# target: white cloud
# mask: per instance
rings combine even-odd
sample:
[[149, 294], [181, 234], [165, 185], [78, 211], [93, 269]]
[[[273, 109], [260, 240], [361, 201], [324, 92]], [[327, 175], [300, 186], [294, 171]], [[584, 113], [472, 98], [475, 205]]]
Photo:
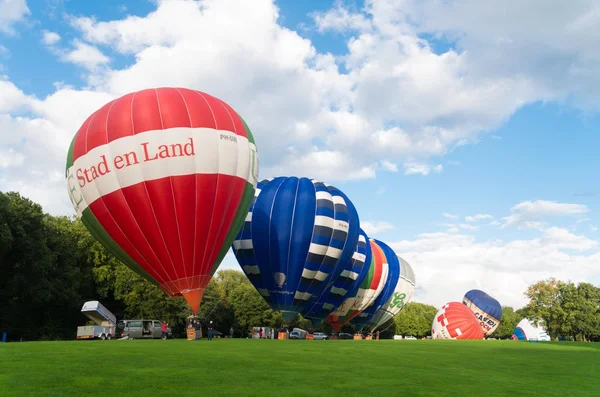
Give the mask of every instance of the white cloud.
[[404, 163], [405, 175], [413, 175], [417, 174], [424, 175], [428, 175], [432, 172], [439, 173], [443, 171], [443, 166], [440, 164], [433, 167], [427, 164], [411, 162]]
[[504, 228], [508, 227], [527, 228], [539, 228], [545, 224], [538, 220], [549, 217], [568, 216], [583, 214], [589, 211], [588, 206], [579, 204], [560, 203], [552, 201], [540, 200], [535, 201], [527, 201], [519, 203], [510, 210], [514, 213], [507, 217], [503, 218], [505, 222], [502, 226]]
[[449, 219], [458, 219], [459, 216], [455, 214], [445, 213], [443, 213], [443, 216]]
[[466, 222], [474, 222], [482, 220], [491, 219], [493, 219], [493, 216], [489, 214], [475, 214], [477, 215], [470, 216], [466, 216], [465, 219]]
[[470, 231], [475, 231], [479, 230], [479, 226], [477, 226], [469, 224], [459, 224], [459, 226], [461, 229], [472, 230]]
[[82, 66], [92, 72], [95, 72], [99, 66], [109, 64], [107, 63], [111, 60], [97, 48], [79, 40], [73, 40], [73, 48], [64, 54], [63, 60]]
[[[460, 301], [462, 297], [469, 289], [480, 288], [494, 296], [504, 305], [510, 305], [516, 308], [522, 307], [526, 303], [523, 294], [529, 284], [551, 276], [564, 280], [596, 282], [600, 282], [600, 254], [597, 250], [598, 242], [581, 235], [575, 235], [564, 229], [553, 227], [543, 231], [539, 236], [528, 240], [503, 241], [499, 240], [478, 241], [475, 237], [461, 234], [456, 230], [443, 233], [429, 233], [420, 235], [414, 240], [403, 240], [389, 243], [394, 250], [411, 264], [415, 271], [419, 290], [415, 296], [415, 300], [440, 306], [449, 301]], [[596, 250], [591, 253], [585, 253], [592, 249]]]
[[392, 230], [396, 228], [391, 223], [384, 221], [361, 221], [361, 227], [365, 232], [369, 236], [377, 234], [382, 232]]
[[0, 33], [5, 33], [11, 35], [15, 33], [13, 26], [16, 23], [22, 20], [31, 13], [27, 5], [25, 0], [0, 0]]
[[591, 232], [595, 232], [599, 230], [598, 229], [597, 227], [593, 225], [589, 225], [589, 228]]
[[385, 160], [381, 162], [382, 169], [383, 168], [388, 171], [393, 172], [398, 172], [398, 165], [392, 162]]
[[[12, 149], [26, 158], [22, 164], [11, 166], [11, 173], [0, 175], [0, 190], [21, 189], [54, 213], [70, 208], [61, 178], [68, 142], [87, 116], [107, 101], [131, 91], [156, 86], [183, 86], [203, 90], [226, 101], [244, 117], [256, 137], [261, 160], [261, 177], [294, 173], [331, 181], [375, 178], [378, 171], [395, 169], [391, 165], [401, 164], [406, 174], [432, 175], [443, 171], [443, 165], [431, 163], [458, 145], [476, 141], [480, 133], [493, 130], [524, 105], [532, 102], [570, 99], [590, 107], [600, 92], [599, 57], [589, 50], [598, 39], [590, 16], [598, 3], [556, 5], [551, 14], [537, 12], [541, 6], [528, 1], [516, 2], [490, 24], [475, 15], [489, 15], [498, 6], [476, 2], [449, 2], [438, 7], [419, 1], [368, 0], [365, 12], [355, 13], [340, 6], [314, 16], [319, 30], [352, 31], [345, 53], [335, 55], [319, 52], [310, 40], [278, 24], [279, 11], [270, 0], [159, 1], [156, 10], [144, 16], [128, 16], [114, 21], [100, 21], [86, 17], [69, 17], [69, 22], [81, 36], [73, 40], [73, 48], [56, 50], [58, 58], [81, 66], [87, 85], [86, 89], [60, 87], [48, 98], [33, 98], [0, 80], [16, 102], [0, 97], [0, 119], [5, 132], [0, 139], [0, 151]], [[11, 2], [11, 12], [0, 12], [0, 25], [8, 32], [12, 23], [29, 13], [24, 2]], [[459, 40], [455, 50], [439, 51], [423, 38], [422, 32], [441, 40]], [[135, 60], [121, 69], [111, 69], [110, 57], [124, 54]], [[28, 146], [17, 144], [27, 138]], [[527, 219], [520, 223], [525, 225], [535, 221]], [[24, 106], [28, 112], [15, 113]], [[391, 163], [383, 166], [381, 158]]]
[[48, 46], [51, 46], [55, 44], [61, 40], [61, 36], [57, 33], [51, 31], [43, 30], [42, 43]]

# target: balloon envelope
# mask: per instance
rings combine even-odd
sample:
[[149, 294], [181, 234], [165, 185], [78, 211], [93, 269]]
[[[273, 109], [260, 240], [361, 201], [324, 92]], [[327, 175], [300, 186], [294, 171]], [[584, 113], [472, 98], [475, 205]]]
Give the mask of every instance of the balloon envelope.
[[400, 262], [394, 251], [386, 244], [379, 240], [373, 239], [379, 248], [380, 247], [384, 254], [385, 260], [388, 266], [388, 273], [383, 288], [371, 305], [367, 307], [351, 320], [351, 323], [355, 325], [358, 331], [361, 331], [368, 326], [376, 314], [392, 296], [400, 278]]
[[502, 318], [502, 307], [498, 301], [483, 291], [474, 288], [466, 293], [462, 300], [463, 304], [470, 308], [474, 314], [486, 336], [491, 335], [499, 325]]
[[253, 136], [243, 119], [226, 103], [203, 92], [180, 88], [158, 88], [144, 90], [128, 94], [108, 103], [88, 117], [74, 137], [68, 152], [66, 167], [66, 177], [69, 195], [77, 214], [93, 236], [110, 252], [122, 262], [170, 295], [184, 295], [195, 314], [199, 308], [205, 288], [227, 252], [247, 213], [257, 181], [258, 161]]
[[412, 298], [415, 290], [416, 281], [414, 272], [410, 264], [398, 256], [400, 267], [400, 274], [392, 295], [377, 311], [373, 317], [369, 321], [367, 327], [374, 331], [390, 320], [400, 312]]
[[482, 330], [470, 309], [461, 303], [457, 302], [451, 302], [444, 305], [435, 315], [432, 325], [432, 339], [483, 339], [484, 335]]
[[535, 326], [531, 321], [524, 317], [518, 324], [512, 334], [511, 339], [516, 340], [533, 340], [550, 341], [551, 339], [544, 328], [545, 327], [539, 326]]
[[306, 178], [290, 177], [279, 177], [260, 182], [254, 200], [243, 227], [233, 244], [235, 256], [243, 270], [272, 309], [281, 311], [287, 321], [293, 320], [298, 313], [305, 314], [332, 282], [338, 278], [348, 263], [357, 244], [359, 233], [359, 218], [353, 203], [338, 189], [324, 183]]
[[331, 283], [311, 307], [303, 313], [303, 317], [310, 319], [315, 326], [322, 321], [331, 311], [343, 303], [344, 299], [348, 296], [353, 296], [361, 285], [368, 272], [368, 266], [364, 263], [369, 263], [371, 259], [371, 251], [367, 250], [368, 242], [368, 236], [361, 228], [359, 236], [352, 258], [348, 262], [340, 276]]
[[384, 287], [388, 272], [388, 265], [383, 251], [374, 240], [370, 239], [368, 246], [371, 252], [371, 259], [367, 274], [362, 283], [355, 294], [348, 296], [340, 306], [327, 316], [327, 321], [336, 332], [374, 302]]

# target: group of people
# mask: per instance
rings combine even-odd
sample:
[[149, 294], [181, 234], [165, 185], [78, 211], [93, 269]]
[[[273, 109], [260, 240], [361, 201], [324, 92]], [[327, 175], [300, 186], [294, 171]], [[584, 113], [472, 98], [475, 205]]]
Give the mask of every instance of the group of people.
[[[194, 328], [195, 330], [195, 340], [197, 340], [201, 339], [201, 324], [199, 320], [200, 319], [194, 318], [188, 324], [188, 328]], [[214, 330], [213, 325], [213, 321], [211, 320], [208, 325], [207, 334], [208, 340], [211, 341], [213, 336]]]

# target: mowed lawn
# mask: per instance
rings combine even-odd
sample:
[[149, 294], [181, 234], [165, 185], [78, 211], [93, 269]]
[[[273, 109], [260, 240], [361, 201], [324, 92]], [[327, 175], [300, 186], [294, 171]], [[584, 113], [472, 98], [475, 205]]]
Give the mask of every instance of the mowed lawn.
[[84, 395], [151, 396], [362, 396], [600, 396], [600, 345], [592, 343], [535, 343], [504, 341], [296, 341], [219, 339], [211, 341], [161, 340], [42, 342], [0, 344], [0, 396], [79, 396]]

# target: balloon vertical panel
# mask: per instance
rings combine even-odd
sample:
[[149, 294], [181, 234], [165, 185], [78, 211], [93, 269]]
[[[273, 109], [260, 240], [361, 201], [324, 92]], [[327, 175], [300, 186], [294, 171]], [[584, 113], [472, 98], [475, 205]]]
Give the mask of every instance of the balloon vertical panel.
[[202, 92], [180, 88], [156, 88], [131, 93], [106, 104], [85, 121], [75, 136], [67, 156], [66, 175], [69, 195], [77, 214], [95, 238], [120, 260], [141, 275], [154, 282], [170, 295], [184, 295], [195, 313], [199, 308], [205, 288], [239, 229], [252, 197], [258, 172], [256, 149], [251, 132], [239, 115], [227, 103]]
[[370, 306], [384, 287], [388, 272], [388, 265], [383, 252], [376, 242], [370, 239], [367, 245], [371, 258], [367, 274], [362, 283], [355, 294], [348, 296], [343, 303], [327, 316], [327, 321], [336, 332], [366, 308]]
[[393, 293], [383, 305], [379, 308], [375, 314], [369, 321], [367, 327], [373, 331], [380, 327], [395, 316], [410, 302], [415, 291], [416, 280], [414, 272], [410, 264], [400, 257], [398, 257], [400, 268], [400, 276]]
[[[297, 315], [305, 311], [341, 273], [350, 257], [358, 240], [359, 230], [358, 214], [351, 201], [340, 191], [334, 187], [307, 178], [289, 177], [278, 177], [260, 185], [260, 192], [257, 196], [242, 232], [236, 238], [233, 244], [234, 253], [246, 274], [250, 274], [250, 268], [256, 266], [260, 275], [261, 283], [254, 284], [256, 288], [266, 290], [260, 293], [273, 309], [281, 311], [289, 322]], [[251, 251], [239, 252], [242, 247], [252, 247]]]
[[331, 282], [329, 287], [323, 292], [314, 304], [310, 305], [310, 308], [303, 313], [304, 317], [311, 320], [315, 324], [320, 322], [337, 307], [342, 304], [345, 298], [354, 295], [362, 283], [368, 272], [368, 263], [370, 263], [371, 250], [367, 250], [368, 241], [368, 237], [364, 231], [360, 229], [359, 237], [354, 251], [350, 260], [346, 260], [347, 264], [338, 278]]
[[381, 241], [374, 239], [374, 241], [381, 249], [385, 257], [385, 261], [388, 266], [388, 271], [384, 286], [381, 291], [371, 305], [366, 308], [351, 321], [357, 328], [357, 330], [361, 331], [370, 324], [371, 321], [380, 308], [391, 298], [400, 278], [400, 262], [394, 251], [386, 244]]

